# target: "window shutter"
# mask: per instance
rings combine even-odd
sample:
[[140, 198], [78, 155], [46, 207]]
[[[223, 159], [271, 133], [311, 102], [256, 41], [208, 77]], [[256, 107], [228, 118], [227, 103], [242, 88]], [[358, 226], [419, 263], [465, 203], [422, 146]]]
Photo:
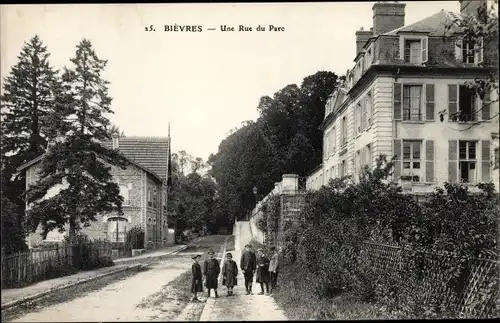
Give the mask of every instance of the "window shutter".
[[373, 93], [370, 93], [369, 99], [370, 109], [370, 125], [374, 124], [373, 123], [374, 117], [374, 102]]
[[487, 89], [485, 92], [485, 95], [482, 101], [481, 114], [482, 112], [482, 120], [489, 120], [491, 116], [490, 113], [490, 90]]
[[432, 140], [428, 140], [425, 142], [426, 160], [426, 166], [425, 170], [426, 178], [426, 182], [434, 182], [434, 141]]
[[462, 62], [462, 54], [463, 40], [458, 38], [457, 38], [455, 44], [455, 58], [460, 62]]
[[458, 144], [457, 140], [450, 140], [449, 143], [448, 170], [448, 182], [453, 183], [457, 182], [458, 178]]
[[432, 121], [435, 120], [435, 89], [434, 84], [427, 84], [425, 85], [426, 95], [426, 120]]
[[394, 111], [393, 112], [393, 116], [394, 120], [402, 120], [402, 84], [400, 83], [395, 83], [394, 86], [394, 90], [393, 107]]
[[484, 54], [483, 47], [483, 41], [482, 37], [480, 37], [477, 39], [476, 50], [476, 54], [475, 52], [476, 58], [476, 63], [479, 64], [483, 62], [483, 52]]
[[490, 155], [491, 151], [490, 146], [490, 140], [482, 140], [482, 162], [481, 160], [482, 168], [482, 182], [489, 182], [491, 181], [490, 174], [490, 160], [491, 156]]
[[456, 84], [449, 84], [448, 87], [448, 108], [449, 120], [455, 120], [458, 110], [458, 103], [457, 99], [458, 93], [458, 85]]
[[428, 61], [428, 39], [427, 37], [423, 37], [421, 40], [421, 57], [422, 63], [424, 63]]
[[397, 156], [396, 160], [395, 161], [394, 170], [393, 177], [394, 175], [394, 180], [399, 180], [401, 176], [402, 156], [402, 140], [400, 139], [394, 139], [393, 144], [394, 152], [393, 154]]

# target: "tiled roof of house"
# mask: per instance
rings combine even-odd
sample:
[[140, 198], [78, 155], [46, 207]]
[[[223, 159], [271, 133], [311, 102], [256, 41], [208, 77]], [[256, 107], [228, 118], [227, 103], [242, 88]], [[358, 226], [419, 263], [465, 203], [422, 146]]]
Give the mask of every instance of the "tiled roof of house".
[[[169, 142], [168, 137], [120, 137], [118, 147], [119, 151], [127, 158], [155, 173], [163, 179], [167, 179], [168, 164]], [[106, 148], [113, 149], [112, 141], [107, 141], [102, 143]]]
[[419, 21], [409, 25], [401, 27], [391, 31], [382, 35], [396, 35], [400, 32], [429, 32], [428, 36], [441, 36], [448, 35], [453, 32], [459, 31], [459, 27], [452, 28], [451, 30], [447, 30], [447, 26], [454, 26], [453, 22], [459, 19], [463, 19], [462, 15], [452, 12], [443, 10], [431, 16]]

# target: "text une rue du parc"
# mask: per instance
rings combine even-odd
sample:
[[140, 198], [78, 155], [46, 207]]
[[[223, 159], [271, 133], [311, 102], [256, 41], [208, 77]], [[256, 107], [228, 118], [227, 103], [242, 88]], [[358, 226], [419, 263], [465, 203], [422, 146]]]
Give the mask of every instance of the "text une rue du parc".
[[[246, 32], [259, 31], [266, 32], [264, 31], [277, 32], [285, 32], [285, 27], [271, 25], [263, 26], [265, 25], [251, 26], [240, 25], [236, 26], [224, 25], [220, 25], [219, 29], [215, 28], [205, 28], [209, 31], [214, 31], [219, 30], [223, 32]], [[168, 32], [203, 32], [204, 30], [203, 26], [199, 25], [181, 25], [175, 24], [173, 25], [164, 25], [163, 31]], [[156, 31], [155, 25], [145, 26], [145, 31]]]

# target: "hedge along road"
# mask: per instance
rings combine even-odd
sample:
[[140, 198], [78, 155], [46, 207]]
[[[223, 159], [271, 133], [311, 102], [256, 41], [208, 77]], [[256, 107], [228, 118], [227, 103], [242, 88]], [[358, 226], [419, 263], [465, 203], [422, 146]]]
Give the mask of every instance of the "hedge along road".
[[[160, 317], [164, 318], [167, 313], [179, 312], [185, 305], [180, 300], [174, 289], [167, 285], [183, 273], [190, 269], [192, 264], [191, 253], [187, 250], [164, 260], [150, 265], [147, 270], [114, 281], [104, 286], [99, 286], [91, 292], [83, 292], [79, 295], [68, 295], [68, 300], [63, 300], [56, 304], [46, 306], [28, 313], [24, 312], [22, 316], [16, 317], [13, 322], [68, 321], [78, 322], [91, 321], [147, 321], [156, 320]], [[192, 243], [197, 246], [191, 249], [200, 253], [204, 253], [212, 247], [216, 252], [222, 249], [227, 236], [206, 236]], [[188, 296], [190, 286], [181, 286]]]

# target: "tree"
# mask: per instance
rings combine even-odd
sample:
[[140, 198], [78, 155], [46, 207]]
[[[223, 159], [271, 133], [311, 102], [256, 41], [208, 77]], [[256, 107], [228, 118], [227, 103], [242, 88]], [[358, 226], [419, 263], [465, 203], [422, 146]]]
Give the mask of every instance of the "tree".
[[[14, 245], [18, 246], [20, 241], [24, 241], [23, 223], [25, 204], [22, 195], [25, 189], [25, 179], [23, 173], [17, 173], [16, 168], [22, 164], [42, 154], [47, 146], [47, 142], [54, 134], [51, 119], [53, 115], [56, 92], [60, 89], [57, 73], [49, 64], [49, 53], [39, 37], [35, 35], [23, 46], [17, 62], [11, 69], [9, 74], [3, 82], [1, 135], [2, 185], [2, 201], [9, 204], [7, 216], [10, 222], [5, 228], [5, 242], [9, 243], [11, 236], [14, 240]], [[6, 219], [2, 212], [2, 224]], [[14, 239], [13, 233], [21, 235]]]
[[252, 191], [253, 187], [257, 187], [260, 196], [265, 195], [274, 188], [274, 183], [280, 181], [282, 174], [293, 173], [304, 176], [321, 161], [322, 147], [322, 131], [317, 128], [324, 119], [324, 107], [328, 97], [338, 84], [339, 79], [334, 73], [323, 71], [304, 78], [300, 87], [295, 84], [287, 85], [273, 95], [261, 97], [257, 109], [260, 115], [257, 121], [249, 121], [243, 122], [240, 128], [233, 131], [222, 141], [216, 154], [211, 155], [208, 162], [211, 168], [210, 173], [216, 180], [218, 184], [218, 201], [225, 216], [231, 219], [234, 215], [245, 216], [255, 205], [255, 197]]
[[[482, 50], [483, 54], [483, 59], [482, 66], [489, 70], [488, 76], [481, 78], [476, 78], [474, 82], [467, 82], [468, 87], [472, 90], [476, 97], [480, 98], [483, 103], [481, 107], [474, 112], [479, 112], [498, 100], [499, 89], [498, 86], [499, 82], [498, 75], [499, 68], [498, 43], [498, 1], [494, 0], [490, 8], [487, 5], [487, 1], [480, 2], [478, 6], [477, 13], [469, 16], [460, 16], [456, 18], [450, 23], [446, 25], [446, 31], [443, 40], [452, 42], [461, 49], [464, 43], [475, 43], [477, 51]], [[499, 112], [474, 123], [464, 130], [467, 130], [474, 126], [496, 118], [498, 123]], [[460, 110], [449, 118], [460, 120], [466, 116], [462, 115]], [[440, 111], [440, 119], [443, 123], [446, 111]], [[491, 93], [496, 93], [496, 100], [491, 100]]]
[[[82, 226], [89, 226], [99, 213], [116, 212], [122, 214], [122, 198], [119, 193], [119, 186], [112, 181], [111, 166], [125, 168], [128, 161], [116, 150], [108, 150], [99, 143], [111, 139], [107, 130], [109, 123], [106, 114], [113, 113], [110, 107], [112, 99], [108, 94], [108, 82], [102, 79], [101, 75], [108, 61], [99, 59], [88, 40], [84, 39], [77, 45], [75, 57], [71, 59], [74, 68], [65, 68], [62, 78], [64, 92], [58, 97], [56, 108], [57, 122], [59, 126], [59, 136], [65, 139], [56, 142], [50, 148], [41, 163], [40, 180], [27, 191], [27, 201], [33, 205], [27, 213], [30, 227], [34, 232], [40, 224], [45, 236], [51, 230], [58, 228], [61, 232], [65, 230], [65, 225], [69, 223], [69, 239], [73, 239]], [[67, 184], [54, 197], [45, 198], [47, 191], [57, 184]]]

